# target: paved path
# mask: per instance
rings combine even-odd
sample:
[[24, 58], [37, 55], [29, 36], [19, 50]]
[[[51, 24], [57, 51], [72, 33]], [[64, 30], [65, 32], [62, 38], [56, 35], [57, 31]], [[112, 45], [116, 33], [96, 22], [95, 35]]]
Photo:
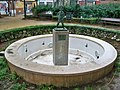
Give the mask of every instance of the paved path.
[[[20, 15], [13, 17], [8, 17], [10, 16], [6, 17], [0, 18], [0, 31], [8, 29], [16, 28], [28, 26], [39, 25], [53, 24], [57, 24], [57, 22], [48, 21], [44, 21], [32, 20], [25, 20], [21, 19], [24, 17], [21, 15]], [[106, 26], [108, 25], [104, 26], [105, 28], [109, 28], [113, 29], [120, 30], [120, 26]], [[94, 25], [94, 27], [102, 27], [102, 25]]]
[[40, 25], [52, 24], [56, 24], [56, 22], [47, 21], [43, 21], [31, 20], [25, 20], [21, 19], [24, 17], [20, 15], [19, 16], [11, 17], [6, 17], [0, 18], [0, 32], [2, 30], [14, 28], [23, 27], [27, 26]]

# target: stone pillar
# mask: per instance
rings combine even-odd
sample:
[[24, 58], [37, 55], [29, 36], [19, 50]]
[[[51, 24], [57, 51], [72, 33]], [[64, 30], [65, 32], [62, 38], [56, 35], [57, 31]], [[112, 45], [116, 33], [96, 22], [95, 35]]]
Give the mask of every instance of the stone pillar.
[[53, 30], [53, 61], [54, 65], [68, 65], [68, 55], [69, 41], [69, 31], [65, 28], [56, 28], [54, 29]]

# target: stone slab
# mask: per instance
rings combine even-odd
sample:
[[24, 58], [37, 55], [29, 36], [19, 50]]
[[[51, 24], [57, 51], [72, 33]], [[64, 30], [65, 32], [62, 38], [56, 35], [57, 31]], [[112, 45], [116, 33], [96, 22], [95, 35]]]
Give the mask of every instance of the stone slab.
[[53, 61], [54, 65], [68, 65], [68, 55], [69, 41], [69, 31], [64, 28], [56, 28], [54, 29], [53, 30]]

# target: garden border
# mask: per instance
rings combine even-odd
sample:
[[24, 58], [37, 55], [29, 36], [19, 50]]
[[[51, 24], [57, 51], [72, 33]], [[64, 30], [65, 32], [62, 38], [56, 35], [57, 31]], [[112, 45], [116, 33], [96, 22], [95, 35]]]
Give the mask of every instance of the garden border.
[[[53, 25], [38, 25], [40, 26], [36, 25], [38, 26], [30, 26], [21, 28], [11, 29], [3, 31], [0, 31], [0, 43], [6, 42], [8, 41], [18, 39], [16, 40], [23, 38], [31, 36], [40, 35], [47, 34], [51, 34], [53, 29], [57, 26]], [[98, 38], [104, 38], [115, 39], [116, 41], [120, 41], [120, 31], [118, 30], [104, 28], [91, 26], [79, 25], [66, 25], [65, 27], [69, 30], [71, 34], [77, 34], [86, 35]]]

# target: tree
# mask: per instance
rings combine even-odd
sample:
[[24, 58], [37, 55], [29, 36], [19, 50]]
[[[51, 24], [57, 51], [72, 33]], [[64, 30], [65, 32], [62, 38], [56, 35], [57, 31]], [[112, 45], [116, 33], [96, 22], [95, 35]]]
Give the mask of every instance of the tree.
[[38, 4], [38, 2], [37, 4], [38, 0], [35, 0], [37, 6]]
[[77, 1], [79, 0], [70, 0], [70, 5], [75, 6], [77, 5]]
[[54, 6], [58, 7], [59, 5], [59, 0], [56, 0], [56, 5]]

